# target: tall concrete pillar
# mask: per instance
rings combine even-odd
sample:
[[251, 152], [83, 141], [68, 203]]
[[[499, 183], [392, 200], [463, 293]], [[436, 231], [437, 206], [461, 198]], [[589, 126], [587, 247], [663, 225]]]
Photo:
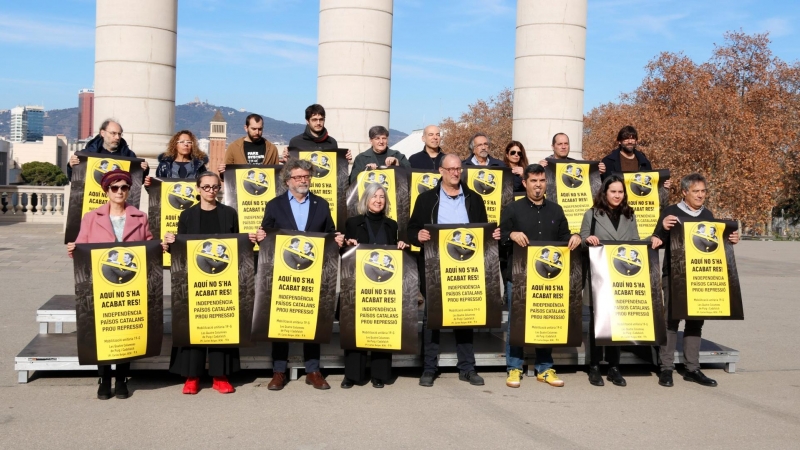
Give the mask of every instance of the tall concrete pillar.
[[389, 126], [393, 0], [320, 0], [318, 71], [317, 102], [326, 108], [326, 127], [330, 135], [337, 140], [341, 148], [350, 148], [355, 154], [369, 148], [368, 129], [375, 125]]
[[583, 110], [587, 12], [587, 0], [565, 0], [557, 2], [550, 0], [517, 0], [516, 52], [514, 85], [513, 139], [522, 142], [527, 150], [529, 161], [538, 161], [552, 153], [551, 140], [554, 133], [563, 132], [569, 136], [571, 145], [571, 157], [578, 159], [582, 156]]
[[97, 133], [102, 122], [108, 118], [117, 118], [123, 127], [124, 137], [137, 156], [152, 159], [164, 151], [173, 133], [175, 116], [176, 52], [177, 34], [177, 0], [96, 0], [95, 106], [93, 133]]

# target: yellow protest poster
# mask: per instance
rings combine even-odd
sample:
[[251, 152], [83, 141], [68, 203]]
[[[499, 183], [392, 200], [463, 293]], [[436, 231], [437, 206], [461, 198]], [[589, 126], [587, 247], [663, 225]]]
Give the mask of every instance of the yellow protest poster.
[[312, 151], [298, 151], [299, 159], [310, 161], [315, 168], [314, 175], [310, 183], [310, 190], [327, 201], [332, 212], [332, 217], [337, 227], [339, 226], [337, 220], [339, 220], [336, 213], [339, 209], [339, 201], [337, 177], [338, 172], [337, 163], [338, 165], [337, 150], [329, 151], [316, 150]]
[[613, 306], [611, 316], [611, 341], [655, 341], [653, 301], [652, 296], [647, 245], [627, 245], [606, 245], [606, 253], [612, 289]]
[[279, 339], [313, 340], [315, 337], [320, 305], [320, 293], [323, 265], [323, 254], [325, 242], [324, 237], [310, 237], [302, 235], [276, 235], [274, 261], [268, 333], [268, 338]]
[[[441, 174], [437, 172], [431, 172], [416, 170], [412, 170], [411, 172], [409, 192], [410, 194], [410, 211], [413, 212], [416, 201], [420, 194], [430, 190], [436, 188], [441, 179]], [[418, 252], [422, 248], [411, 245], [411, 251]]]
[[117, 169], [130, 172], [131, 161], [123, 160], [117, 160], [112, 158], [92, 157], [87, 157], [86, 168], [86, 176], [84, 186], [84, 200], [82, 210], [81, 217], [87, 213], [92, 211], [107, 203], [108, 199], [102, 189], [100, 182], [105, 173]]
[[145, 355], [147, 348], [147, 310], [148, 282], [146, 258], [146, 248], [141, 246], [91, 250], [94, 310], [97, 354], [97, 361], [117, 360]]
[[358, 249], [356, 253], [355, 308], [355, 324], [356, 344], [358, 348], [401, 350], [403, 295], [403, 258], [401, 250], [366, 250]]
[[571, 162], [555, 164], [555, 179], [556, 189], [555, 201], [562, 207], [572, 233], [579, 233], [581, 224], [585, 211], [591, 208], [593, 202], [590, 178], [590, 163]]
[[487, 309], [486, 286], [484, 260], [484, 228], [459, 228], [448, 230], [443, 230], [439, 234], [439, 241], [441, 280], [442, 326], [481, 326], [486, 324]]
[[207, 238], [209, 239], [187, 240], [186, 250], [188, 275], [189, 335], [191, 345], [201, 345], [240, 344], [240, 334], [238, 241], [234, 238], [219, 239]]
[[729, 290], [728, 269], [723, 240], [726, 224], [722, 222], [687, 222], [683, 230], [684, 235], [686, 273], [686, 292], [687, 312], [689, 316], [715, 316], [726, 317], [731, 315], [731, 295]]
[[[238, 213], [239, 228], [242, 233], [255, 233], [261, 225], [266, 207], [266, 203], [276, 196], [276, 185], [275, 168], [269, 167], [236, 168], [236, 205]], [[258, 251], [257, 244], [254, 250]]]
[[483, 199], [487, 214], [488, 222], [499, 224], [502, 205], [502, 199], [503, 191], [502, 187], [503, 177], [503, 169], [495, 169], [471, 167], [467, 166], [467, 183], [468, 187], [478, 193]]
[[526, 303], [525, 338], [525, 343], [534, 345], [559, 344], [566, 344], [568, 340], [569, 324], [570, 281], [571, 251], [565, 246], [528, 246], [527, 251], [527, 264], [528, 272], [525, 299]]
[[639, 235], [643, 237], [652, 235], [656, 227], [660, 212], [659, 187], [659, 179], [660, 175], [658, 171], [651, 172], [624, 173], [623, 176], [628, 195], [628, 203], [635, 210], [637, 224]]
[[[191, 180], [172, 181], [162, 180], [155, 180], [160, 182], [160, 225], [159, 238], [162, 242], [166, 233], [177, 233], [178, 221], [181, 212], [190, 208], [198, 202], [197, 197], [196, 183]], [[167, 251], [164, 255], [164, 267], [171, 267], [171, 255]]]

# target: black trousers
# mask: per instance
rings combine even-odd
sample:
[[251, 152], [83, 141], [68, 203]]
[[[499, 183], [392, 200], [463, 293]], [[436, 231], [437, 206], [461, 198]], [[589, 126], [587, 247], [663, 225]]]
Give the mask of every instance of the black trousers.
[[123, 363], [119, 364], [116, 364], [116, 371], [112, 371], [111, 365], [98, 365], [98, 373], [101, 378], [106, 379], [110, 379], [113, 373], [118, 379], [127, 377], [129, 373], [130, 369], [130, 363]]
[[597, 346], [595, 340], [593, 308], [590, 308], [589, 336], [590, 358], [590, 365], [593, 366], [598, 365], [600, 361], [604, 360], [608, 363], [610, 367], [618, 367], [620, 362], [621, 347], [617, 346]]
[[345, 377], [359, 384], [366, 381], [366, 370], [367, 360], [370, 359], [371, 373], [371, 377], [383, 381], [387, 381], [391, 379], [392, 375], [392, 357], [391, 353], [371, 351], [369, 357], [367, 351], [363, 350], [345, 350]]
[[238, 348], [218, 348], [196, 347], [173, 347], [171, 353], [170, 366], [169, 371], [184, 377], [202, 377], [205, 371], [206, 359], [208, 359], [208, 374], [213, 377], [227, 376], [240, 370], [240, 357]]

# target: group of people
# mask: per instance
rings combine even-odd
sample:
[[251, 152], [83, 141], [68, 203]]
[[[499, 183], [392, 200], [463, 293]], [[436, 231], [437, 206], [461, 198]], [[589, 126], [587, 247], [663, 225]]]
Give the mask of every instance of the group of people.
[[[427, 224], [488, 223], [483, 198], [460, 179], [465, 166], [511, 167], [516, 191], [524, 190], [526, 196], [505, 206], [491, 238], [499, 241], [503, 256], [501, 266], [510, 313], [512, 286], [509, 261], [515, 247], [525, 248], [532, 241], [567, 242], [570, 250], [600, 245], [600, 241], [649, 239], [653, 248], [666, 248], [663, 289], [665, 302], [669, 302], [669, 230], [684, 217], [714, 218], [704, 206], [707, 182], [700, 174], [689, 174], [681, 180], [682, 202], [664, 208], [655, 233], [647, 238], [639, 235], [623, 179], [612, 173], [653, 170], [645, 155], [637, 149], [638, 136], [634, 127], [626, 126], [617, 135], [618, 147], [599, 164], [603, 182], [591, 208], [585, 213], [579, 235], [571, 233], [562, 207], [546, 198], [545, 160], [529, 165], [523, 144], [514, 140], [507, 144], [503, 161], [489, 155], [490, 140], [483, 132], [474, 135], [468, 145], [472, 155], [462, 161], [456, 154], [441, 151], [441, 130], [432, 124], [423, 130], [423, 150], [409, 157], [388, 148], [388, 129], [379, 125], [368, 130], [372, 146], [354, 158], [348, 150], [347, 159], [352, 163], [351, 184], [361, 172], [392, 166], [438, 171], [442, 179], [417, 197], [407, 227], [408, 242], [399, 241], [398, 224], [386, 214], [392, 208], [384, 185], [368, 182], [357, 206], [358, 215], [346, 219], [344, 234], [336, 233], [335, 241], [341, 247], [362, 244], [386, 245], [406, 249], [411, 245], [422, 247], [431, 237]], [[336, 232], [328, 202], [309, 190], [317, 166], [311, 161], [293, 159], [263, 138], [263, 118], [252, 113], [245, 121], [246, 136], [231, 143], [216, 173], [207, 170], [208, 157], [198, 148], [195, 135], [184, 129], [173, 136], [165, 153], [158, 157], [157, 178], [195, 178], [199, 202], [180, 213], [177, 234], [209, 235], [240, 232], [237, 210], [216, 201], [227, 164], [283, 164], [281, 179], [288, 191], [267, 203], [259, 230], [245, 230], [254, 244], [266, 238], [266, 228], [327, 233]], [[153, 239], [145, 214], [126, 203], [132, 182], [130, 173], [115, 169], [104, 174], [100, 184], [109, 202], [84, 216], [77, 240], [66, 247], [70, 256], [77, 243], [125, 242]], [[238, 348], [181, 347], [172, 349], [170, 371], [185, 378], [183, 393], [196, 395], [208, 359], [208, 373], [213, 379], [213, 388], [224, 394], [236, 391], [227, 377], [241, 368]], [[340, 387], [347, 389], [370, 381], [378, 389], [392, 378], [391, 353], [350, 350], [345, 352], [345, 375]], [[336, 150], [337, 141], [326, 132], [324, 107], [315, 104], [306, 108], [306, 130], [291, 140], [289, 147], [304, 150]], [[589, 383], [603, 386], [599, 363], [604, 359], [608, 364], [607, 380], [621, 387], [627, 383], [619, 371], [620, 348], [596, 346], [591, 324], [589, 334]], [[699, 345], [703, 322], [687, 320], [684, 335], [685, 379], [709, 386], [717, 385], [699, 369]], [[108, 119], [84, 151], [110, 155], [135, 156], [122, 137], [121, 124]], [[482, 386], [485, 380], [476, 372], [472, 329], [454, 329], [460, 380]], [[438, 372], [440, 331], [427, 327], [427, 311], [423, 320], [423, 372], [418, 384], [432, 387]], [[679, 321], [667, 317], [668, 343], [660, 349], [659, 385], [673, 386], [674, 357]], [[320, 370], [320, 344], [303, 343], [306, 383], [317, 389], [331, 389]], [[287, 384], [288, 343], [272, 342], [273, 375], [267, 389], [280, 390]], [[536, 347], [535, 366], [537, 380], [553, 386], [564, 386], [553, 367], [552, 348]], [[523, 372], [524, 350], [506, 343], [507, 386], [519, 388]], [[553, 155], [547, 159], [569, 160], [569, 136], [560, 132], [552, 138]], [[117, 364], [113, 396], [126, 399], [129, 364]], [[98, 399], [112, 397], [110, 366], [100, 365]], [[175, 234], [167, 232], [161, 245], [166, 253], [175, 241]], [[417, 252], [418, 273], [426, 273], [422, 252]], [[149, 166], [142, 161], [145, 187], [150, 185]], [[425, 276], [420, 276], [420, 293], [426, 297]], [[74, 154], [69, 161], [71, 167], [80, 162]], [[731, 243], [738, 242], [738, 233], [730, 234]], [[371, 375], [366, 377], [368, 361]]]

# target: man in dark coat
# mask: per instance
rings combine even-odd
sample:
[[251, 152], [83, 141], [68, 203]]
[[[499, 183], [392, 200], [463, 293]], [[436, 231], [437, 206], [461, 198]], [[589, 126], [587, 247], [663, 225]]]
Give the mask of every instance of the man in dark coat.
[[[135, 158], [136, 154], [129, 148], [127, 143], [122, 137], [123, 130], [120, 124], [111, 119], [107, 119], [101, 125], [99, 134], [89, 141], [83, 151], [87, 152], [110, 155]], [[79, 158], [74, 154], [70, 157], [67, 169], [67, 177], [71, 182], [72, 167], [80, 163]], [[144, 160], [141, 164], [143, 171], [143, 176], [147, 177], [149, 173], [149, 164]]]

